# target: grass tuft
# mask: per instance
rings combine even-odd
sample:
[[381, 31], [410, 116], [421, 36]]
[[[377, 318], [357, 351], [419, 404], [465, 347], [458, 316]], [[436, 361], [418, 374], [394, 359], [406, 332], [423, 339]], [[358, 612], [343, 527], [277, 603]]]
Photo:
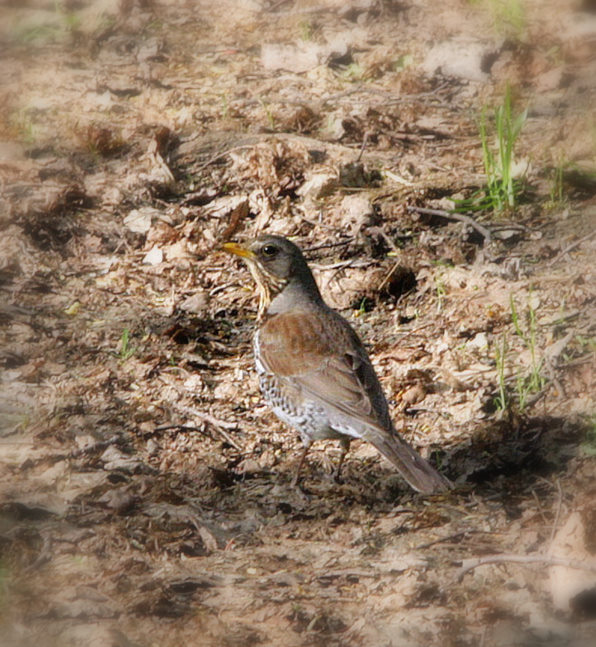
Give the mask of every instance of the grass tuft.
[[460, 212], [490, 210], [499, 213], [513, 210], [518, 203], [525, 184], [525, 175], [520, 176], [515, 164], [514, 149], [527, 117], [527, 109], [514, 116], [512, 108], [511, 90], [508, 84], [501, 104], [495, 108], [491, 116], [486, 106], [482, 111], [478, 125], [482, 149], [484, 168], [487, 180], [486, 186], [476, 192], [468, 199], [455, 201], [456, 211]]

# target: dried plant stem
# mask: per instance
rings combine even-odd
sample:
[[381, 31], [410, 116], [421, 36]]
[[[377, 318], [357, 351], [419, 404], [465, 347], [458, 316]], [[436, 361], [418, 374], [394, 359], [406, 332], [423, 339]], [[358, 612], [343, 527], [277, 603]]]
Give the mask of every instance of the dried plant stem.
[[407, 210], [425, 215], [432, 215], [466, 223], [472, 227], [483, 236], [486, 242], [491, 242], [492, 238], [491, 232], [485, 227], [481, 225], [469, 216], [453, 212], [449, 212], [444, 210], [425, 208], [413, 206], [407, 206]]
[[593, 563], [584, 561], [544, 555], [527, 555], [509, 554], [505, 553], [503, 554], [487, 555], [482, 557], [465, 559], [460, 563], [462, 564], [457, 574], [457, 580], [460, 581], [466, 573], [480, 566], [495, 563], [517, 563], [526, 564], [539, 563], [546, 564], [550, 566], [559, 566], [596, 573], [596, 562]]

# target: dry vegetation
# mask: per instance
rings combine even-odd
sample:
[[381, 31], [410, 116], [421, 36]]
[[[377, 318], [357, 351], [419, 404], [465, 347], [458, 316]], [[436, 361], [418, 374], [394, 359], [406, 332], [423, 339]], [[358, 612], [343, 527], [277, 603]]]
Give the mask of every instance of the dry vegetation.
[[[530, 646], [589, 646], [596, 632], [596, 427], [593, 404], [596, 189], [596, 15], [593, 2], [546, 0], [362, 0], [78, 1], [33, 0], [0, 5], [0, 320], [2, 377], [0, 399], [0, 643], [11, 647], [195, 645]], [[311, 453], [301, 494], [290, 486], [299, 441], [262, 405], [254, 378], [250, 344], [256, 306], [247, 271], [218, 250], [222, 241], [253, 236], [262, 230], [292, 236], [306, 251], [327, 300], [349, 318], [366, 340], [401, 430], [459, 486], [454, 493], [425, 499], [415, 495], [371, 447], [354, 443], [340, 484], [330, 478], [338, 447], [324, 442]], [[488, 205], [459, 219], [451, 211], [456, 201], [473, 199], [486, 184], [478, 122], [500, 104], [509, 86], [515, 115], [529, 109], [515, 148], [514, 173], [522, 181], [515, 206], [498, 213]]]

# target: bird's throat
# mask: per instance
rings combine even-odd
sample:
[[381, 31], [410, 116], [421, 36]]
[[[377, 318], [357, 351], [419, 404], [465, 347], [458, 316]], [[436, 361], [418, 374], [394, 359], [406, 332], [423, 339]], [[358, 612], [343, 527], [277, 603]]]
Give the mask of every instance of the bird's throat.
[[248, 266], [257, 287], [259, 299], [257, 321], [261, 322], [265, 316], [273, 299], [283, 290], [287, 283], [287, 281], [274, 276], [256, 264], [250, 262]]

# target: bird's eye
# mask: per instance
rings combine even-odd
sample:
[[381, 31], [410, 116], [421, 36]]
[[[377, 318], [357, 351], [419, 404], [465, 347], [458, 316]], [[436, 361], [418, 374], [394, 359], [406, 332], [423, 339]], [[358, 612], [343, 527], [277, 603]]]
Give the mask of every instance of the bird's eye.
[[262, 254], [266, 257], [267, 257], [271, 258], [277, 254], [278, 250], [276, 246], [272, 245], [265, 245], [262, 249]]

